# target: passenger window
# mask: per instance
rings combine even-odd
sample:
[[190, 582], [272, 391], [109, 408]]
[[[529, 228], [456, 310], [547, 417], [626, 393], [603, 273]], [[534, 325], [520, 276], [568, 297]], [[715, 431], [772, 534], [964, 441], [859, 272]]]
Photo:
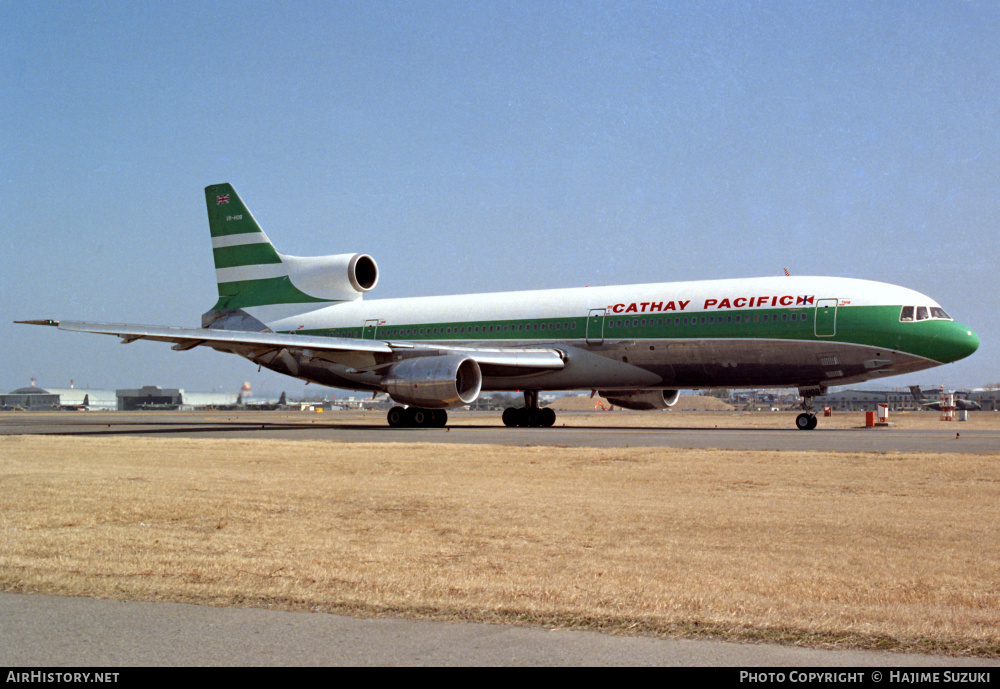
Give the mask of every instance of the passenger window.
[[917, 307], [916, 318], [918, 320], [924, 320], [929, 318], [928, 310], [926, 306]]
[[900, 320], [902, 322], [912, 322], [914, 319], [914, 306], [903, 306], [901, 311]]

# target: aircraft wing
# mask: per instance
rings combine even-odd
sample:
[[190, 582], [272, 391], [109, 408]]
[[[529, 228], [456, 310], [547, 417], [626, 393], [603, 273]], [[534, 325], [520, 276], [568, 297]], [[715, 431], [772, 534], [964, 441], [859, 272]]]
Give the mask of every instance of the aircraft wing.
[[65, 331], [113, 335], [121, 337], [123, 343], [146, 340], [174, 343], [173, 350], [184, 351], [199, 346], [208, 346], [218, 350], [244, 354], [260, 354], [283, 349], [300, 350], [312, 357], [357, 367], [357, 355], [396, 355], [405, 358], [416, 355], [443, 354], [464, 354], [473, 359], [491, 375], [519, 375], [546, 370], [562, 369], [566, 363], [558, 350], [539, 348], [527, 349], [494, 347], [454, 346], [414, 342], [373, 340], [278, 333], [213, 329], [47, 320], [23, 320], [15, 323], [53, 326]]

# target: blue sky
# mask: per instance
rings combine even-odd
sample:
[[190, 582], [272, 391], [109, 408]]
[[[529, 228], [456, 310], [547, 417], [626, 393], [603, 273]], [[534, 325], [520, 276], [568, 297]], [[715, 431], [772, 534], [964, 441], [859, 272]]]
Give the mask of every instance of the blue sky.
[[301, 391], [301, 384], [213, 351], [172, 352], [167, 345], [139, 342], [122, 349], [115, 339], [10, 324], [16, 318], [54, 318], [195, 326], [217, 297], [202, 187], [231, 181], [280, 251], [300, 256], [361, 251], [376, 257], [382, 276], [371, 298], [782, 274], [848, 276], [900, 284], [928, 294], [981, 335], [981, 350], [965, 361], [881, 384], [973, 386], [1000, 380], [997, 269], [1000, 264], [1000, 4], [993, 2], [329, 2], [105, 2], [0, 2], [0, 218], [3, 242], [0, 335], [10, 355], [0, 374], [0, 391], [26, 385], [32, 375], [47, 386], [131, 387], [146, 384], [235, 392], [245, 380], [261, 391]]

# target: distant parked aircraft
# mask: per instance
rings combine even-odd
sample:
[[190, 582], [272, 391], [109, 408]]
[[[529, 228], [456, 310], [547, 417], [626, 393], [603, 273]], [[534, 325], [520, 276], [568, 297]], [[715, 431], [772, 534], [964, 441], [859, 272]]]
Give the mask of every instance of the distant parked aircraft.
[[[913, 396], [919, 405], [925, 408], [937, 411], [941, 411], [940, 391], [935, 391], [939, 393], [937, 398], [929, 397], [925, 397], [919, 386], [915, 385], [909, 387]], [[976, 401], [960, 397], [956, 394], [954, 400], [955, 408], [959, 410], [978, 411], [982, 409], [981, 405]]]

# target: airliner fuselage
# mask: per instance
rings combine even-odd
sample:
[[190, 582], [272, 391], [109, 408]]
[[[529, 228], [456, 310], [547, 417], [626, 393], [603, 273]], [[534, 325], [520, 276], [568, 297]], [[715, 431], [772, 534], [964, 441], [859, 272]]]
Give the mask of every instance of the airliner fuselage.
[[[67, 330], [117, 335], [128, 342], [140, 339], [171, 342], [178, 351], [204, 346], [242, 356], [259, 365], [308, 381], [339, 388], [386, 392], [400, 405], [389, 411], [389, 425], [444, 425], [447, 409], [471, 403], [485, 390], [524, 390], [525, 408], [504, 411], [506, 425], [552, 426], [555, 413], [538, 407], [539, 391], [592, 389], [625, 408], [648, 409], [671, 407], [681, 389], [761, 387], [797, 387], [810, 408], [812, 398], [831, 386], [908, 373], [959, 360], [975, 352], [980, 342], [974, 332], [951, 318], [933, 299], [911, 289], [867, 280], [827, 277], [769, 277], [376, 300], [362, 299], [379, 281], [376, 262], [364, 253], [300, 258], [278, 253], [230, 184], [205, 188], [219, 297], [197, 328], [29, 320]], [[815, 416], [803, 412], [795, 423], [808, 430], [816, 426]]]

